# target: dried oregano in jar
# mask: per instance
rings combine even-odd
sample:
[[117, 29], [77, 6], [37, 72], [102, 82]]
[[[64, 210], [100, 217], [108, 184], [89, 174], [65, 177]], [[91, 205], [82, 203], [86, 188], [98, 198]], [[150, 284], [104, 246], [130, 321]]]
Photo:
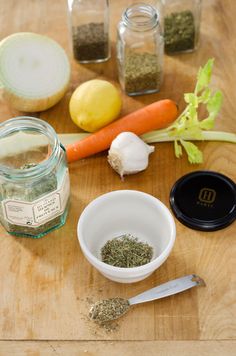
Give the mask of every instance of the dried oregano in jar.
[[201, 0], [165, 0], [164, 13], [164, 32], [165, 52], [171, 54], [185, 52], [189, 52], [193, 51], [197, 47], [199, 39], [200, 25], [201, 11]]
[[129, 93], [133, 93], [154, 92], [160, 86], [162, 73], [159, 65], [158, 58], [156, 54], [148, 53], [136, 53], [131, 51], [127, 53], [125, 63], [124, 70], [124, 74], [125, 90]]
[[108, 34], [105, 30], [104, 23], [92, 23], [94, 22], [82, 25], [73, 28], [73, 44], [74, 58], [82, 62], [96, 61], [107, 58], [109, 56], [108, 39]]
[[68, 209], [70, 188], [68, 171], [65, 152], [64, 148], [61, 146], [55, 132], [51, 126], [42, 120], [31, 117], [18, 117], [6, 121], [0, 125], [0, 144], [2, 148], [0, 152], [0, 222], [9, 233], [18, 236], [22, 236], [38, 238], [43, 236], [52, 230], [61, 226], [65, 223]]
[[162, 79], [163, 53], [164, 49], [164, 42], [159, 23], [159, 17], [155, 8], [150, 5], [144, 4], [133, 4], [125, 10], [118, 25], [117, 46], [117, 59], [119, 75], [119, 80], [122, 88], [129, 96], [147, 94], [156, 92], [160, 90]]
[[170, 53], [177, 52], [185, 51], [194, 49], [195, 39], [195, 30], [194, 19], [193, 15], [191, 11], [182, 11], [184, 12], [172, 13], [164, 18], [164, 29], [165, 47], [165, 51]]
[[109, 29], [109, 0], [72, 0], [68, 1], [70, 22], [72, 35], [72, 42], [74, 58], [81, 63], [100, 62], [107, 60], [110, 56]]

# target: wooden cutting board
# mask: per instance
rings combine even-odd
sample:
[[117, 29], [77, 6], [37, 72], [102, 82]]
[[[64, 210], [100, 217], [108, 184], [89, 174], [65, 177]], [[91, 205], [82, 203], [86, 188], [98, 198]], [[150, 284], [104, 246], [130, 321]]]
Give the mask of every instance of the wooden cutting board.
[[[175, 181], [184, 174], [201, 169], [218, 171], [236, 181], [236, 145], [216, 142], [201, 142], [197, 144], [204, 154], [204, 163], [200, 165], [189, 165], [186, 156], [180, 159], [175, 158], [172, 143], [158, 143], [146, 171], [121, 181], [119, 176], [107, 165], [106, 152], [70, 165], [71, 201], [69, 216], [65, 226], [38, 240], [12, 237], [0, 227], [0, 340], [129, 340], [133, 341], [186, 340], [233, 340], [236, 336], [236, 264], [235, 223], [220, 231], [206, 233], [189, 229], [176, 220], [177, 238], [175, 246], [169, 258], [153, 275], [139, 283], [127, 285], [111, 282], [101, 275], [86, 261], [80, 249], [76, 233], [77, 221], [82, 211], [91, 200], [106, 192], [119, 189], [136, 189], [153, 195], [169, 206], [169, 192]], [[193, 90], [199, 66], [204, 65], [209, 58], [214, 57], [215, 62], [212, 86], [223, 90], [224, 103], [214, 129], [235, 132], [236, 92], [235, 87], [236, 29], [235, 25], [236, 1], [205, 0], [203, 4], [200, 48], [194, 53], [165, 57], [164, 80], [160, 93], [132, 98], [122, 94], [123, 103], [122, 114], [128, 113], [161, 98], [171, 98], [177, 102], [181, 110], [184, 106], [183, 94]], [[80, 65], [73, 61], [71, 53], [71, 43], [68, 26], [66, 1], [0, 0], [0, 38], [19, 31], [31, 31], [48, 35], [60, 43], [69, 54], [72, 66], [71, 84], [65, 96], [56, 106], [45, 112], [34, 114], [52, 125], [58, 133], [69, 133], [78, 132], [78, 128], [71, 121], [68, 110], [68, 102], [73, 91], [81, 82], [94, 78], [101, 78], [111, 81], [119, 88], [115, 58], [115, 41], [116, 25], [122, 11], [128, 2], [111, 0], [111, 19], [112, 57], [108, 62], [100, 64]], [[207, 287], [194, 289], [172, 297], [133, 308], [119, 323], [117, 330], [108, 333], [88, 320], [88, 311], [91, 301], [116, 296], [129, 297], [168, 280], [195, 272], [205, 279]], [[3, 121], [20, 114], [1, 99], [0, 120]], [[8, 344], [0, 344], [0, 349], [7, 354]], [[214, 343], [216, 353], [224, 345]], [[183, 346], [184, 350], [193, 350], [194, 345]], [[229, 355], [233, 351], [230, 346], [225, 346]], [[155, 355], [155, 348], [150, 347], [150, 353]]]

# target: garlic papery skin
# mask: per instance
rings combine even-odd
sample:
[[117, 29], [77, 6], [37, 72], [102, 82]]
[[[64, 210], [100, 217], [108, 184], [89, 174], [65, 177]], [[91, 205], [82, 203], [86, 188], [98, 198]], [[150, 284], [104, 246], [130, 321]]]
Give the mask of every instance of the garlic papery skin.
[[112, 168], [123, 178], [124, 175], [133, 174], [137, 173], [146, 169], [148, 165], [149, 159], [149, 154], [153, 152], [155, 148], [147, 144], [135, 134], [131, 132], [122, 132], [113, 140], [108, 153], [108, 161]]

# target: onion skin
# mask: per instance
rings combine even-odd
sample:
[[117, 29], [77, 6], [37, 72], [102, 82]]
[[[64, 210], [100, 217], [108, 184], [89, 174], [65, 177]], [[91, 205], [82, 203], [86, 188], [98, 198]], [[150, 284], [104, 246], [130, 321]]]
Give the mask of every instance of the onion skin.
[[19, 96], [14, 93], [10, 91], [6, 88], [2, 88], [3, 92], [2, 94], [4, 99], [13, 107], [17, 110], [27, 112], [38, 112], [46, 110], [50, 108], [56, 104], [61, 100], [68, 88], [69, 84], [69, 79], [68, 82], [64, 87], [64, 88], [59, 91], [55, 94], [51, 96], [46, 98], [36, 99], [28, 98]]

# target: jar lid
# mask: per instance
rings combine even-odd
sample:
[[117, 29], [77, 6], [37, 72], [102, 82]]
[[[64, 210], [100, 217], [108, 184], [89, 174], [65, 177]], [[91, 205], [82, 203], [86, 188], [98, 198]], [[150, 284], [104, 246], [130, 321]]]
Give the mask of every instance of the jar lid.
[[236, 184], [231, 179], [224, 175], [213, 171], [196, 171], [185, 175], [178, 180], [173, 186], [170, 193], [170, 205], [177, 219], [185, 225], [196, 230], [211, 231], [222, 229], [232, 223], [236, 218]]

